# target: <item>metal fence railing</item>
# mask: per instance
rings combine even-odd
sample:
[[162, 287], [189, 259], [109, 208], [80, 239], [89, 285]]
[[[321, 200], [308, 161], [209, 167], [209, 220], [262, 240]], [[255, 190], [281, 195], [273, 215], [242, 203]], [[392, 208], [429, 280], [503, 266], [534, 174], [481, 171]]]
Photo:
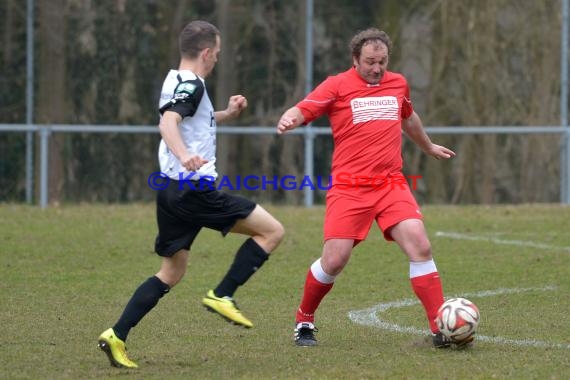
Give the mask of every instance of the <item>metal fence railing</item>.
[[[95, 125], [52, 125], [0, 124], [0, 132], [16, 132], [37, 133], [39, 137], [39, 205], [44, 209], [48, 204], [48, 184], [49, 166], [48, 157], [50, 136], [55, 133], [114, 133], [155, 134], [159, 132], [156, 126]], [[482, 127], [460, 126], [449, 126], [445, 127], [427, 127], [426, 132], [431, 135], [440, 134], [446, 135], [507, 134], [560, 134], [562, 145], [560, 179], [561, 197], [560, 202], [564, 204], [570, 204], [569, 184], [570, 174], [570, 156], [566, 151], [570, 145], [570, 128], [557, 126], [488, 126]], [[292, 130], [291, 135], [304, 135], [305, 153], [304, 174], [314, 179], [313, 166], [314, 155], [312, 147], [314, 138], [318, 135], [331, 135], [331, 130], [327, 127], [317, 127], [313, 126]], [[258, 126], [247, 127], [231, 126], [217, 127], [218, 134], [235, 134], [252, 135], [275, 134], [277, 128]], [[313, 206], [313, 194], [311, 189], [304, 188], [304, 206], [309, 207]]]

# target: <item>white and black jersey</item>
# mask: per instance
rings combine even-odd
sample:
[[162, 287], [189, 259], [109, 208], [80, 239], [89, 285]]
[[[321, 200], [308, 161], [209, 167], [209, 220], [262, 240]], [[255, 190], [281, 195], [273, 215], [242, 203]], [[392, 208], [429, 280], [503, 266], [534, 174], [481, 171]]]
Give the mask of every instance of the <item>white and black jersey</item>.
[[[216, 124], [213, 107], [205, 86], [204, 80], [188, 70], [170, 70], [163, 84], [159, 105], [160, 115], [166, 111], [174, 111], [181, 115], [182, 121], [179, 126], [181, 135], [184, 143], [190, 153], [196, 154], [209, 162], [202, 166], [190, 179], [197, 180], [206, 176], [216, 179], [217, 173], [215, 165], [216, 141]], [[164, 140], [161, 140], [159, 148], [159, 160], [161, 171], [171, 178], [177, 180], [184, 179], [191, 174], [182, 166], [180, 162], [167, 146]]]

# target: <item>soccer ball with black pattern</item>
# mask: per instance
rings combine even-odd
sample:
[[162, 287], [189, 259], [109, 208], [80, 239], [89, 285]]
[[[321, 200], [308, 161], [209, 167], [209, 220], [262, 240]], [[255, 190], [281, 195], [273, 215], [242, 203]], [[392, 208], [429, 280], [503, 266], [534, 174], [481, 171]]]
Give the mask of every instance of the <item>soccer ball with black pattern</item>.
[[459, 343], [472, 340], [473, 336], [476, 332], [480, 321], [480, 314], [476, 305], [470, 301], [464, 298], [451, 298], [444, 302], [438, 311], [435, 322], [442, 334], [449, 338], [455, 343]]

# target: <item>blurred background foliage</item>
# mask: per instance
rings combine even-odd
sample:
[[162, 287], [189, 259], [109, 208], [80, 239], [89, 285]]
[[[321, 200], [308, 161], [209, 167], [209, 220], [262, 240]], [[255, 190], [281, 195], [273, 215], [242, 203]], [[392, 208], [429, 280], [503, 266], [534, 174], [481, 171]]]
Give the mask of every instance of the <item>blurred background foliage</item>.
[[[216, 70], [207, 81], [208, 91], [217, 108], [225, 108], [229, 96], [240, 92], [249, 98], [249, 108], [232, 126], [274, 126], [280, 114], [303, 97], [305, 90], [305, 1], [229, 0], [35, 0], [35, 75], [34, 124], [157, 125], [158, 119], [157, 105], [160, 87], [168, 69], [178, 67], [177, 35], [188, 21], [201, 18], [217, 25], [222, 32], [222, 50]], [[314, 0], [314, 86], [329, 75], [346, 70], [351, 64], [348, 42], [356, 32], [372, 25], [388, 32], [395, 44], [389, 69], [405, 73], [411, 86], [413, 104], [427, 126], [559, 125], [561, 2], [557, 0], [535, 1], [505, 0]], [[421, 203], [486, 203], [558, 202], [560, 195], [560, 137], [549, 135], [488, 135], [434, 135], [431, 139], [458, 152], [456, 159], [446, 162], [429, 159], [406, 139], [404, 145], [405, 173], [423, 176], [416, 194]], [[147, 186], [147, 175], [158, 170], [157, 153], [159, 134], [118, 134], [60, 133], [50, 136], [49, 202], [121, 202], [154, 200], [155, 193]], [[233, 178], [239, 174], [303, 176], [304, 145], [302, 136], [248, 135], [218, 135], [218, 172]], [[1, 0], [0, 5], [0, 123], [25, 123], [26, 110], [26, 9], [24, 0]], [[23, 201], [25, 192], [25, 133], [1, 133], [0, 138], [0, 201]], [[333, 145], [330, 135], [315, 138], [315, 175], [328, 176]], [[302, 191], [247, 191], [247, 195], [261, 202], [302, 204]], [[316, 191], [315, 201], [323, 202], [324, 192]], [[326, 127], [328, 121], [323, 117], [313, 124]], [[36, 142], [36, 179], [39, 165]]]

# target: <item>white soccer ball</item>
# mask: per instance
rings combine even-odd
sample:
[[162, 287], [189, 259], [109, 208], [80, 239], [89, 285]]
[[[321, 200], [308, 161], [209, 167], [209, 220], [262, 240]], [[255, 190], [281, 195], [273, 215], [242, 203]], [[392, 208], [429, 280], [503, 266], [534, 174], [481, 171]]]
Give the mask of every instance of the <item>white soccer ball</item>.
[[451, 298], [444, 302], [438, 311], [437, 316], [435, 321], [441, 333], [455, 342], [465, 341], [474, 335], [479, 324], [480, 318], [480, 314], [476, 305], [470, 301], [464, 298]]

